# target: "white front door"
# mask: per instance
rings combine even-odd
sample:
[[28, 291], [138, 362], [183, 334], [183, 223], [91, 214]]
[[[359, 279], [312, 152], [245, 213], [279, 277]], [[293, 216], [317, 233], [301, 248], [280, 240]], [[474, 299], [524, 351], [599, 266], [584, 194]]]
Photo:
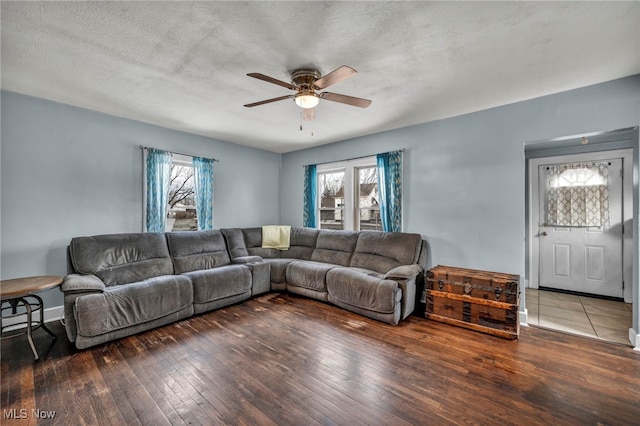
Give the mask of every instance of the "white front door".
[[622, 199], [623, 195], [622, 176], [622, 158], [606, 159], [609, 164], [608, 182], [609, 204], [609, 221], [601, 226], [552, 226], [547, 224], [547, 202], [542, 201], [547, 198], [548, 170], [555, 165], [547, 164], [539, 166], [539, 224], [538, 228], [539, 246], [539, 287], [545, 287], [622, 298], [623, 294], [623, 269], [622, 260], [623, 238], [623, 222]]

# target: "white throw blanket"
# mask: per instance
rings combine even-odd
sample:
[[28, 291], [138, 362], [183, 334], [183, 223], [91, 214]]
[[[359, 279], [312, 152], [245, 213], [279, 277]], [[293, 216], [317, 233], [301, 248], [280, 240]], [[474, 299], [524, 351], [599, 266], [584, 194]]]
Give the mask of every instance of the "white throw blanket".
[[280, 250], [288, 250], [290, 246], [290, 234], [291, 226], [283, 225], [269, 225], [262, 227], [262, 248], [274, 248]]

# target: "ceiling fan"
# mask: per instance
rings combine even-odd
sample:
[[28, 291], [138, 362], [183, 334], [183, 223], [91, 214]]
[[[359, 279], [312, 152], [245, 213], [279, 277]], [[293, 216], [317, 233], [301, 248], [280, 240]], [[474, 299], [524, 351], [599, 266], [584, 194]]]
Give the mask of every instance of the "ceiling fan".
[[366, 108], [371, 104], [370, 100], [339, 94], [328, 92], [317, 92], [344, 80], [356, 74], [356, 70], [348, 66], [344, 65], [322, 77], [320, 72], [314, 69], [300, 69], [296, 70], [291, 73], [291, 84], [259, 73], [249, 73], [248, 76], [274, 84], [287, 88], [297, 93], [243, 105], [246, 107], [252, 107], [288, 99], [293, 99], [297, 105], [303, 109], [303, 119], [308, 120], [314, 119], [315, 114], [314, 109], [318, 104], [321, 99], [337, 102], [362, 108]]

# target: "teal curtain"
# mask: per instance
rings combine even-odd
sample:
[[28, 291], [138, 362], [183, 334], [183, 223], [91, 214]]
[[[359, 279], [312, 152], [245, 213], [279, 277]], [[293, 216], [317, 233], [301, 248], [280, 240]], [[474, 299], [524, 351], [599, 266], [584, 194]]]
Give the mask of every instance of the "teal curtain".
[[304, 192], [303, 215], [303, 226], [307, 227], [316, 228], [317, 224], [316, 211], [317, 213], [317, 167], [315, 164], [305, 166], [304, 175]]
[[377, 166], [378, 184], [380, 203], [380, 212], [383, 231], [392, 232], [401, 232], [402, 228], [402, 151], [395, 151], [391, 152], [383, 153], [377, 155]]
[[146, 227], [147, 232], [165, 232], [165, 226], [168, 209], [168, 196], [170, 183], [171, 165], [171, 154], [168, 152], [151, 148], [148, 148], [146, 162], [146, 185], [147, 189], [146, 212]]
[[193, 157], [194, 180], [196, 207], [198, 230], [208, 230], [213, 229], [213, 182], [214, 160], [207, 158]]

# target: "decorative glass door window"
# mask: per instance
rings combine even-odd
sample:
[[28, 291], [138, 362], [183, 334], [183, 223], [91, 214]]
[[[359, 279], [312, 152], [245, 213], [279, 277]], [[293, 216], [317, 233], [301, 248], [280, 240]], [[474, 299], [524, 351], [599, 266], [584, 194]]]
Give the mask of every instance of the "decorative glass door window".
[[609, 165], [606, 161], [596, 163], [575, 163], [550, 166], [547, 174], [546, 225], [550, 226], [573, 227], [601, 227], [609, 222], [609, 200], [608, 181]]

